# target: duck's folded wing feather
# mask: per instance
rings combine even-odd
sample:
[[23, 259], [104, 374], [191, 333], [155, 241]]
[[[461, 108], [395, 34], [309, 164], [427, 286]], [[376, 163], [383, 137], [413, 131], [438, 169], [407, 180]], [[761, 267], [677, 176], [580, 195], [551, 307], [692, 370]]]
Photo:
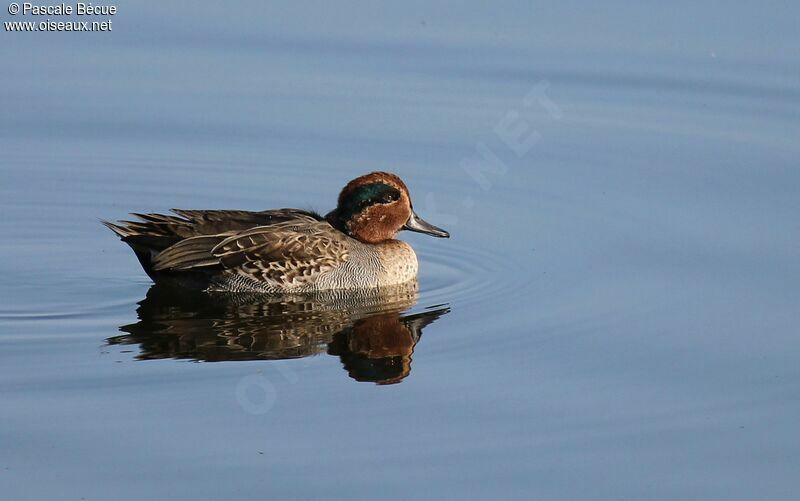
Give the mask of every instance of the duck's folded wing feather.
[[184, 271], [194, 269], [221, 267], [220, 259], [212, 254], [213, 248], [233, 233], [223, 233], [216, 235], [204, 235], [188, 238], [178, 242], [159, 253], [152, 260], [153, 271]]
[[327, 222], [307, 222], [301, 225], [293, 221], [277, 225], [255, 228], [232, 236], [219, 243], [212, 251], [220, 260], [223, 267], [243, 276], [262, 282], [272, 282], [287, 285], [297, 285], [311, 281], [318, 275], [335, 267], [348, 259], [348, 250], [343, 236], [333, 231]]
[[314, 222], [323, 219], [317, 213], [295, 209], [278, 209], [255, 212], [236, 210], [195, 210], [171, 209], [177, 216], [152, 213], [132, 213], [139, 221], [102, 222], [125, 241], [143, 248], [161, 251], [185, 239], [206, 235], [211, 236], [234, 231], [242, 231], [254, 227], [278, 224], [293, 220]]
[[298, 285], [314, 279], [317, 275], [333, 268], [349, 258], [344, 236], [333, 231], [329, 224], [315, 219], [295, 219], [285, 222], [252, 228], [245, 231], [195, 237], [183, 240], [160, 253], [154, 260], [155, 271], [174, 270], [207, 269], [211, 267], [218, 267], [260, 282]]
[[283, 223], [289, 221], [321, 221], [321, 216], [312, 212], [296, 209], [285, 208], [254, 212], [237, 210], [198, 210], [170, 209], [176, 214], [188, 221], [196, 235], [206, 235], [217, 234], [234, 230], [244, 230], [250, 228]]

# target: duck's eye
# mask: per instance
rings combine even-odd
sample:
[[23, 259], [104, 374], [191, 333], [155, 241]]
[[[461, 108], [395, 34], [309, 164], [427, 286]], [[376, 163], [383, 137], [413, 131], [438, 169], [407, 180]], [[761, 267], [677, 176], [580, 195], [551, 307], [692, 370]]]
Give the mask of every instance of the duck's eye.
[[400, 196], [401, 195], [397, 192], [393, 191], [391, 192], [387, 192], [382, 195], [381, 200], [382, 203], [390, 203], [399, 200]]

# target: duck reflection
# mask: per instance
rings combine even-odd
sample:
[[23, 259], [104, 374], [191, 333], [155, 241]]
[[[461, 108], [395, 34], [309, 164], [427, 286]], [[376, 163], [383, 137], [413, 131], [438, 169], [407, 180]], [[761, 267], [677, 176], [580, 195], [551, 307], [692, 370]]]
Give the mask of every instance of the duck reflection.
[[414, 347], [421, 337], [422, 329], [449, 311], [449, 307], [435, 307], [418, 314], [401, 314], [416, 303], [416, 282], [397, 288], [354, 295], [341, 292], [332, 292], [301, 296], [268, 296], [257, 294], [203, 293], [157, 285], [152, 286], [137, 310], [139, 322], [119, 327], [125, 334], [109, 338], [108, 343], [114, 345], [139, 344], [140, 354], [136, 357], [143, 360], [169, 358], [205, 361], [278, 360], [306, 357], [322, 353], [338, 356], [350, 377], [356, 380], [386, 384], [397, 383], [409, 375]]

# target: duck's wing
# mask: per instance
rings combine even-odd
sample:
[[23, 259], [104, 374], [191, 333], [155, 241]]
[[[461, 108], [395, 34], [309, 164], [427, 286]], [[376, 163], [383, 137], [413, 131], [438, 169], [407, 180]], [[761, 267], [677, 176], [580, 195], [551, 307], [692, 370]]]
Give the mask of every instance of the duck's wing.
[[311, 222], [298, 225], [294, 221], [270, 227], [259, 227], [232, 236], [219, 243], [212, 251], [226, 269], [233, 270], [238, 274], [258, 281], [271, 282], [283, 285], [298, 285], [312, 281], [317, 275], [335, 267], [348, 259], [349, 255], [346, 236], [331, 227], [329, 223], [323, 221]]
[[242, 230], [259, 226], [267, 226], [292, 221], [320, 221], [323, 217], [316, 213], [299, 209], [284, 208], [256, 212], [235, 210], [195, 210], [171, 209], [171, 211], [191, 222], [194, 231], [202, 235], [216, 234], [236, 230]]
[[318, 274], [331, 269], [348, 258], [348, 248], [345, 236], [333, 228], [326, 222], [310, 217], [296, 218], [287, 221], [238, 231], [188, 238], [170, 247], [154, 258], [153, 262], [155, 271], [178, 271], [217, 268], [261, 282], [285, 286], [299, 285], [313, 280]]
[[236, 231], [240, 231], [259, 226], [267, 226], [294, 220], [320, 221], [323, 217], [312, 212], [295, 209], [279, 209], [255, 212], [236, 210], [195, 210], [171, 209], [177, 215], [168, 215], [153, 213], [133, 213], [137, 221], [102, 222], [123, 240], [136, 248], [161, 251], [183, 240], [199, 236], [224, 234]]

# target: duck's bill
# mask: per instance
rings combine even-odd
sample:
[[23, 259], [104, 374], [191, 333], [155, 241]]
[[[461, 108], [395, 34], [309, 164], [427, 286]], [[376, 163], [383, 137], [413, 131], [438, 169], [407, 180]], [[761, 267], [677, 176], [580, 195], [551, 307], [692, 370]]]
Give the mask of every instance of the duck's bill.
[[448, 232], [425, 221], [412, 211], [409, 219], [403, 227], [403, 229], [415, 232], [419, 232], [437, 237], [446, 238], [450, 236]]

